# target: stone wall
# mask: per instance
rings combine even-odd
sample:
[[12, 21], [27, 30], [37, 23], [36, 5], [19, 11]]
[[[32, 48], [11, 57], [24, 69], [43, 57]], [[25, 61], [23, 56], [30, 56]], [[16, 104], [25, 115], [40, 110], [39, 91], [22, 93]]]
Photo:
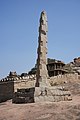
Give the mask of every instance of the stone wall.
[[11, 99], [13, 97], [14, 87], [14, 81], [6, 81], [2, 82], [1, 80], [0, 85], [0, 102], [1, 102]]
[[[36, 80], [35, 76], [28, 76], [27, 78], [23, 77], [25, 78], [22, 78], [14, 80], [13, 79], [9, 80], [5, 79], [7, 80], [4, 79], [3, 81], [0, 81], [0, 102], [6, 101], [7, 100], [12, 99], [13, 95], [13, 93], [17, 91], [17, 89], [25, 89], [33, 87], [35, 87], [35, 84]], [[52, 86], [58, 84], [63, 83], [67, 83], [65, 82], [71, 81], [75, 82], [76, 80], [80, 80], [80, 76], [77, 74], [66, 74], [64, 75], [60, 75], [52, 77], [49, 78], [51, 79], [48, 79]]]
[[14, 93], [12, 101], [14, 103], [33, 103], [34, 101], [34, 97], [35, 87], [30, 87], [32, 88], [25, 88], [27, 89], [21, 88], [23, 89], [17, 89], [17, 92]]
[[68, 101], [72, 100], [72, 97], [70, 91], [68, 91], [63, 87], [59, 86], [56, 86], [52, 87], [33, 87], [25, 89], [17, 89], [17, 92], [14, 93], [12, 101], [14, 103], [26, 103], [41, 102], [48, 102], [46, 101], [52, 102], [67, 101], [68, 99]]
[[22, 77], [18, 78], [17, 77], [15, 78], [5, 78], [0, 81], [0, 102], [2, 102], [13, 98], [13, 93], [17, 91], [17, 89], [25, 89], [30, 87], [34, 87], [35, 85], [35, 75], [29, 75], [26, 77], [24, 77], [20, 78]]
[[70, 82], [74, 82], [78, 80], [79, 80], [79, 76], [76, 72], [75, 74], [68, 74], [60, 75], [52, 77], [50, 77], [50, 83], [53, 87], [53, 85], [65, 83]]
[[24, 89], [32, 87], [35, 87], [35, 80], [31, 79], [19, 79], [21, 80], [14, 81], [14, 92], [16, 92], [18, 88], [19, 89], [23, 89], [24, 87]]

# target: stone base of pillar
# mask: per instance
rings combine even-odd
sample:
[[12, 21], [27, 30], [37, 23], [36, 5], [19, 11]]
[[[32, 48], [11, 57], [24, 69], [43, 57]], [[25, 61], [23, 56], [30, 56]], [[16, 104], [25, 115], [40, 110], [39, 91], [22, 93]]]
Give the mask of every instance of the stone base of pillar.
[[55, 86], [53, 87], [36, 87], [35, 90], [34, 96], [34, 100], [35, 104], [37, 102], [55, 102], [64, 101], [68, 101], [72, 100], [72, 97], [70, 91], [65, 90], [63, 87], [59, 86], [60, 87]]
[[71, 94], [69, 90], [68, 92], [64, 87], [60, 86], [59, 87], [57, 86], [52, 87], [46, 86], [42, 86], [44, 87], [36, 87], [24, 89], [18, 89], [17, 92], [14, 93], [12, 101], [14, 103], [20, 103], [18, 104], [23, 103], [31, 103], [36, 102], [34, 103], [41, 102], [55, 102], [64, 101], [68, 101], [72, 100]]

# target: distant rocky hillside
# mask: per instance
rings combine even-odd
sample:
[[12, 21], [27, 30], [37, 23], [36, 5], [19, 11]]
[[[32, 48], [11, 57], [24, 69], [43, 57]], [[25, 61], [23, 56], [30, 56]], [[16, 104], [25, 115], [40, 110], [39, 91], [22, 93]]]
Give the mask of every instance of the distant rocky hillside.
[[65, 65], [64, 68], [64, 69], [68, 71], [68, 73], [78, 73], [80, 76], [80, 57], [76, 58], [72, 61], [74, 62], [71, 62]]

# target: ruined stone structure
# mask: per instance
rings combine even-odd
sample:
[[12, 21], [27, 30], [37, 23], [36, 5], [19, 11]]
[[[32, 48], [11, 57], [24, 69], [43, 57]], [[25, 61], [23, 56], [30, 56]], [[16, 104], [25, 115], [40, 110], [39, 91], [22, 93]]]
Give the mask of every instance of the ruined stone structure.
[[32, 88], [27, 88], [23, 89], [25, 88], [19, 89], [16, 90], [18, 91], [14, 93], [12, 101], [14, 103], [33, 103], [34, 101], [34, 95], [35, 87], [30, 87]]
[[[11, 72], [7, 78], [3, 79], [0, 82], [0, 102], [5, 100], [10, 99], [12, 98], [14, 103], [20, 103], [37, 102], [42, 102], [49, 101], [53, 102], [60, 101], [71, 100], [71, 93], [64, 88], [65, 87], [59, 86], [53, 86], [51, 87], [49, 83], [50, 81], [55, 79], [55, 77], [51, 77], [51, 78], [48, 77], [47, 64], [47, 56], [46, 58], [47, 52], [47, 19], [46, 12], [43, 11], [41, 14], [40, 21], [39, 33], [38, 46], [38, 51], [37, 68], [37, 72], [36, 77], [35, 79], [35, 75], [30, 75], [30, 76], [26, 74], [27, 75], [23, 74], [21, 76], [17, 76], [17, 74], [13, 72]], [[74, 76], [76, 80], [77, 78], [78, 80], [78, 75], [76, 74], [77, 75], [72, 74], [74, 75], [64, 75], [62, 76], [58, 75], [56, 76], [56, 80], [63, 79], [72, 79]], [[59, 68], [63, 67], [63, 64], [61, 62], [59, 65], [61, 64], [61, 67]]]
[[51, 86], [64, 84], [72, 82], [75, 82], [79, 80], [80, 79], [78, 74], [76, 73], [72, 74], [74, 73], [70, 74], [72, 73], [68, 74], [60, 75], [62, 74], [59, 75], [50, 77], [50, 84]]
[[11, 72], [10, 70], [9, 77], [17, 77], [17, 74], [15, 70], [15, 72]]
[[52, 59], [48, 59], [47, 70], [48, 68], [48, 73], [50, 77], [60, 75], [66, 74], [68, 72], [62, 68], [65, 66], [65, 63], [61, 61], [53, 59], [51, 60]]
[[[17, 75], [18, 76], [10, 74], [8, 74], [10, 75], [5, 78], [1, 79], [0, 84], [0, 102], [2, 102], [13, 98], [13, 96], [17, 94], [17, 88], [18, 90], [21, 89], [27, 89], [33, 87], [35, 87], [35, 83], [36, 77], [35, 75], [31, 75], [23, 76], [21, 77]], [[9, 73], [13, 73], [15, 72], [11, 72]], [[31, 91], [33, 90], [32, 88]]]
[[37, 72], [36, 79], [37, 77], [36, 83], [36, 87], [43, 86], [47, 85], [47, 81], [48, 73], [46, 65], [47, 65], [47, 56], [46, 58], [47, 50], [47, 33], [48, 29], [47, 24], [47, 18], [46, 13], [44, 10], [41, 14], [40, 21], [39, 32], [38, 43], [38, 47], [37, 54], [38, 52], [37, 66]]
[[[26, 96], [25, 94], [25, 91], [27, 91], [26, 89], [28, 89], [28, 94], [29, 96], [29, 92], [30, 90], [30, 94], [32, 90], [35, 90], [33, 89], [32, 88], [35, 88], [36, 78], [36, 76], [34, 75], [27, 75], [26, 77], [14, 78], [5, 78], [0, 81], [0, 102], [2, 102], [13, 98], [14, 95], [14, 97], [13, 102], [17, 103], [21, 103], [22, 101], [22, 104], [25, 99], [25, 97], [24, 98], [20, 98], [19, 96], [19, 98], [17, 97], [19, 94], [20, 96], [20, 91], [23, 96], [24, 94], [26, 97], [27, 93], [26, 92]], [[61, 83], [65, 83], [70, 81], [77, 82], [75, 81], [80, 80], [80, 76], [77, 74], [67, 74], [63, 75], [59, 75], [52, 77], [50, 77], [49, 81], [52, 87], [53, 86], [56, 84], [54, 83], [58, 84], [59, 85], [61, 81]], [[31, 102], [31, 96], [30, 98], [30, 102]], [[34, 101], [34, 97], [32, 100], [33, 101]], [[15, 99], [16, 97], [19, 99]], [[27, 98], [26, 101], [24, 102], [27, 102]], [[17, 92], [17, 89], [19, 91]], [[18, 95], [17, 93], [18, 93], [19, 93]], [[57, 80], [57, 83], [56, 82]], [[31, 90], [30, 89], [31, 87]]]
[[0, 102], [3, 102], [7, 100], [12, 99], [14, 91], [14, 81], [9, 81], [5, 80], [7, 81], [0, 81]]
[[40, 21], [39, 34], [39, 38], [38, 42], [39, 40], [38, 52], [37, 67], [37, 77], [35, 90], [34, 97], [34, 101], [37, 102], [43, 102], [48, 101], [52, 102], [64, 100], [71, 100], [71, 95], [70, 97], [71, 93], [68, 91], [67, 91], [62, 87], [61, 86], [57, 87], [58, 86], [53, 87], [49, 86], [50, 85], [46, 83], [48, 83], [48, 79], [47, 64], [47, 57], [46, 59], [47, 50], [46, 46], [47, 40], [47, 18], [46, 13], [44, 10], [41, 14]]

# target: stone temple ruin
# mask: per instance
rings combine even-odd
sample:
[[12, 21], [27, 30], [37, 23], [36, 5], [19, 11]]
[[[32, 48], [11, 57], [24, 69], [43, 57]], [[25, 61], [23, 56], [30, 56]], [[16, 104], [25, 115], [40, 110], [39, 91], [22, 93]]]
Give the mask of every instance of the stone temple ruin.
[[[2, 102], [9, 99], [12, 99], [12, 102], [15, 103], [24, 103], [39, 102], [43, 102], [48, 101], [52, 102], [61, 101], [71, 100], [72, 99], [70, 91], [66, 90], [63, 86], [59, 85], [51, 86], [50, 82], [54, 82], [56, 78], [56, 81], [61, 80], [67, 81], [69, 79], [78, 79], [78, 75], [77, 73], [75, 74], [71, 69], [70, 66], [73, 66], [73, 70], [78, 68], [79, 70], [80, 66], [78, 66], [78, 62], [80, 59], [79, 60], [75, 59], [75, 63], [76, 63], [78, 67], [76, 68], [75, 69], [75, 64], [73, 63], [70, 64], [65, 66], [65, 65], [63, 62], [54, 60], [47, 60], [47, 52], [48, 52], [47, 48], [47, 44], [48, 38], [47, 40], [48, 25], [47, 16], [45, 11], [42, 11], [41, 14], [40, 18], [39, 35], [38, 40], [38, 44], [37, 55], [38, 53], [37, 62], [37, 68], [35, 71], [37, 72], [33, 72], [36, 74], [30, 74], [30, 75], [26, 73], [22, 73], [21, 76], [17, 75], [17, 73], [15, 72], [10, 72], [9, 76], [8, 76], [0, 81], [0, 102]], [[67, 71], [69, 70], [69, 72]], [[71, 73], [70, 71], [71, 70]], [[69, 69], [70, 68], [70, 70]]]
[[41, 14], [40, 21], [39, 34], [39, 38], [38, 42], [39, 42], [38, 48], [38, 52], [37, 67], [37, 77], [36, 81], [35, 94], [34, 93], [35, 97], [34, 95], [35, 102], [46, 101], [51, 101], [51, 102], [63, 100], [69, 100], [71, 99], [70, 94], [70, 92], [69, 91], [65, 91], [63, 87], [59, 86], [60, 87], [52, 87], [50, 86], [48, 81], [49, 81], [48, 73], [47, 68], [47, 55], [46, 57], [47, 53], [47, 35], [48, 29], [47, 20], [47, 16], [45, 11], [44, 10]]
[[13, 102], [18, 103], [22, 101], [23, 103], [30, 102], [41, 102], [50, 101], [52, 102], [64, 100], [71, 100], [71, 94], [68, 90], [67, 92], [63, 87], [59, 86], [59, 87], [54, 86], [56, 87], [51, 87], [49, 84], [49, 80], [47, 68], [47, 55], [46, 57], [47, 53], [47, 33], [48, 29], [47, 24], [47, 18], [46, 13], [44, 10], [41, 14], [40, 20], [39, 33], [38, 43], [38, 47], [37, 54], [38, 52], [37, 67], [36, 80], [35, 87], [26, 89], [18, 89], [16, 93], [15, 91], [13, 98]]

